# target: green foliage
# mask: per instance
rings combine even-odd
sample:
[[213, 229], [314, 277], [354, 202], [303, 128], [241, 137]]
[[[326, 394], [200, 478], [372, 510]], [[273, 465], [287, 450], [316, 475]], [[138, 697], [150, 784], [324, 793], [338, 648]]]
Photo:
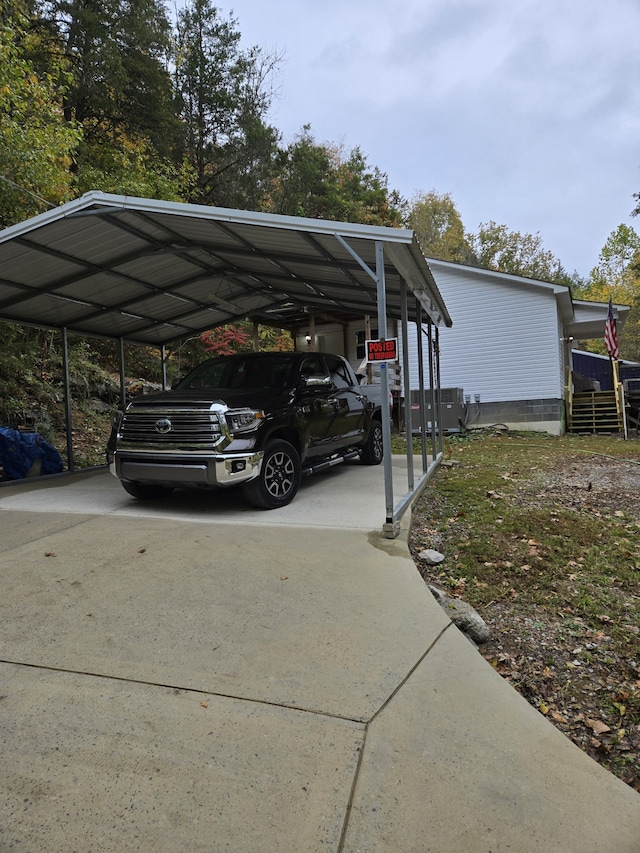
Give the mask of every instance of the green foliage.
[[0, 323], [0, 425], [23, 426], [34, 429], [48, 437], [59, 423], [55, 414], [56, 404], [62, 403], [62, 371], [58, 347], [56, 343], [57, 333], [29, 328], [25, 329], [13, 324]]
[[400, 227], [402, 223], [400, 208], [402, 201], [398, 193], [389, 191], [387, 175], [377, 167], [370, 167], [366, 157], [359, 147], [355, 147], [346, 157], [342, 148], [334, 149], [333, 153], [336, 169], [338, 198], [342, 208], [341, 220], [371, 225], [380, 225], [390, 227]]
[[633, 228], [625, 224], [621, 224], [609, 236], [600, 254], [598, 265], [594, 271], [593, 279], [609, 279], [616, 283], [623, 282], [631, 276], [636, 276], [640, 271], [638, 267], [640, 263], [640, 237]]
[[255, 203], [261, 194], [260, 185], [269, 174], [279, 135], [277, 131], [266, 124], [265, 118], [271, 103], [270, 80], [278, 65], [278, 57], [267, 55], [256, 46], [245, 52], [240, 49], [241, 36], [234, 18], [223, 19], [219, 10], [208, 0], [192, 0], [179, 12], [175, 56], [175, 90], [185, 135], [185, 153], [196, 177], [189, 201], [220, 206], [243, 206], [247, 192]]
[[294, 347], [294, 342], [290, 333], [286, 330], [264, 326], [257, 327], [257, 337], [258, 341], [257, 346], [258, 351], [293, 351]]
[[114, 125], [123, 125], [131, 135], [145, 138], [162, 159], [172, 157], [177, 160], [181, 142], [182, 129], [180, 119], [176, 113], [173, 86], [168, 67], [172, 39], [171, 28], [164, 4], [155, 0], [125, 0], [119, 10], [119, 24], [117, 33], [113, 34], [119, 49], [124, 76], [121, 88], [114, 99], [116, 110]]
[[104, 125], [99, 127], [91, 120], [85, 120], [85, 130], [91, 130], [86, 136], [86, 142], [80, 146], [77, 156], [77, 169], [76, 186], [79, 194], [97, 189], [105, 192], [172, 201], [183, 201], [188, 194], [192, 176], [187, 164], [178, 165], [160, 156], [158, 152], [145, 137], [128, 135], [122, 128], [114, 128]]
[[0, 177], [0, 224], [3, 228], [72, 198], [72, 177], [69, 170], [72, 162], [73, 151], [79, 139], [79, 131], [76, 125], [65, 121], [62, 109], [63, 84], [65, 77], [63, 59], [58, 55], [51, 55], [50, 72], [38, 75], [34, 62], [28, 56], [38, 48], [38, 37], [29, 34], [26, 20], [17, 16], [0, 27]]
[[172, 82], [165, 65], [170, 42], [170, 26], [163, 6], [154, 0], [53, 0], [38, 25], [56, 31], [72, 72], [64, 103], [65, 117], [81, 124], [83, 134], [72, 165], [78, 194], [93, 189], [132, 195], [180, 200], [185, 196], [189, 178], [180, 165], [180, 121], [175, 112]]
[[[74, 398], [88, 399], [93, 395], [104, 392], [111, 388], [114, 392], [113, 376], [105, 365], [101, 363], [92, 340], [70, 334], [68, 344], [68, 364], [72, 394]], [[62, 346], [59, 335], [56, 333], [52, 335], [51, 359], [58, 359], [51, 365], [52, 379], [62, 390], [63, 385], [62, 364]]]
[[408, 226], [413, 229], [425, 255], [433, 258], [466, 264], [477, 263], [471, 244], [471, 237], [466, 233], [459, 213], [450, 194], [439, 194], [433, 190], [427, 193], [418, 193], [413, 200], [408, 217]]
[[264, 326], [245, 320], [235, 325], [229, 324], [204, 332], [200, 337], [206, 351], [208, 355], [230, 355], [235, 353], [251, 351], [291, 351], [293, 347], [293, 340], [288, 332], [271, 327]]
[[125, 128], [131, 135], [147, 137], [161, 156], [167, 156], [180, 126], [173, 107], [172, 83], [166, 65], [170, 41], [170, 24], [163, 5], [155, 0], [51, 0], [41, 21], [56, 31], [73, 70], [73, 80], [65, 101], [66, 116], [87, 125], [85, 132], [90, 140], [92, 128]]
[[267, 211], [279, 214], [398, 227], [402, 224], [401, 206], [403, 202], [398, 195], [389, 190], [386, 175], [377, 168], [370, 167], [364, 154], [357, 147], [347, 154], [341, 147], [317, 144], [307, 124], [292, 144], [280, 153], [277, 171], [266, 206]]
[[505, 225], [498, 225], [494, 220], [480, 225], [478, 232], [472, 238], [471, 243], [480, 267], [539, 280], [563, 284], [570, 284], [572, 280], [558, 259], [549, 251], [543, 248], [542, 239], [539, 233], [533, 234], [512, 231]]
[[[386, 174], [369, 163], [359, 147], [346, 153], [340, 146], [316, 143], [307, 127], [289, 147], [280, 149], [280, 133], [266, 121], [273, 97], [273, 81], [281, 58], [255, 47], [242, 51], [237, 23], [232, 16], [225, 18], [210, 0], [192, 0], [178, 12], [174, 33], [159, 0], [35, 0], [27, 40], [6, 36], [7, 66], [16, 72], [2, 92], [21, 92], [14, 82], [47, 80], [56, 99], [54, 115], [65, 145], [60, 153], [45, 138], [40, 146], [59, 166], [60, 190], [51, 193], [44, 173], [19, 182], [26, 190], [6, 205], [10, 222], [43, 207], [36, 204], [24, 205], [25, 193], [58, 202], [93, 189], [136, 196], [179, 200], [399, 227], [405, 202], [388, 187]], [[5, 127], [6, 151], [19, 151], [9, 129]], [[14, 120], [11, 130], [19, 134], [24, 124]], [[23, 149], [34, 148], [34, 139], [28, 138]], [[31, 91], [24, 98], [37, 105]], [[12, 164], [3, 171], [18, 174]]]
[[[583, 292], [585, 298], [596, 301], [607, 302], [610, 296], [615, 303], [629, 305], [631, 309], [624, 326], [619, 333], [620, 357], [626, 360], [640, 361], [640, 236], [629, 226], [622, 224], [609, 235], [600, 255], [597, 266], [592, 269], [586, 286]], [[605, 354], [603, 340], [588, 341], [589, 350]]]

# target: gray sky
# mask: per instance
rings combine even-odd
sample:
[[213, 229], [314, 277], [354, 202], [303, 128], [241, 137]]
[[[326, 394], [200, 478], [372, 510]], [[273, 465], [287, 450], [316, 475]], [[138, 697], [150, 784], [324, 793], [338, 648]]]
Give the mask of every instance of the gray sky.
[[640, 0], [327, 0], [216, 0], [223, 14], [233, 13], [245, 44], [285, 53], [278, 80], [279, 93], [270, 117], [288, 144], [307, 122], [317, 142], [343, 143], [347, 151], [359, 145], [369, 162], [388, 174], [389, 186], [411, 199], [420, 190], [450, 193], [468, 230], [476, 231], [480, 223], [492, 220], [520, 232], [540, 232], [545, 248], [553, 252], [570, 272], [589, 274], [608, 235], [624, 221], [640, 233], [640, 217], [631, 217], [635, 192], [640, 192]]

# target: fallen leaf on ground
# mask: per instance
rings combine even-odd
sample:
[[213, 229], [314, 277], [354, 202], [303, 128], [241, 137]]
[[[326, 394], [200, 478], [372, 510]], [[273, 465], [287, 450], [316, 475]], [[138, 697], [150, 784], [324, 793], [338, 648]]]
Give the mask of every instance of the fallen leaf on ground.
[[590, 727], [595, 734], [602, 734], [611, 731], [610, 727], [601, 721], [596, 719], [585, 718], [585, 724]]

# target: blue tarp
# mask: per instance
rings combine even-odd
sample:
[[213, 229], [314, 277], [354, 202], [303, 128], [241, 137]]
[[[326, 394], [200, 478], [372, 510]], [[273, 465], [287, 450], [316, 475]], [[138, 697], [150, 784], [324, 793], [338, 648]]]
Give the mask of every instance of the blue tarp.
[[0, 427], [0, 463], [6, 475], [13, 479], [23, 479], [33, 469], [33, 473], [44, 475], [58, 473], [63, 470], [63, 464], [59, 452], [39, 434], [24, 432], [5, 427]]

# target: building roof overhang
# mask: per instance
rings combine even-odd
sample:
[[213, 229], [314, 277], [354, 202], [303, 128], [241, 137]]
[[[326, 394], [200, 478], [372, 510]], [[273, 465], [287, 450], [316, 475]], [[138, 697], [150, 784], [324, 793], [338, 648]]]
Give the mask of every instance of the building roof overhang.
[[[608, 313], [608, 303], [599, 303], [577, 300], [573, 301], [574, 314], [573, 319], [564, 326], [568, 335], [576, 339], [587, 340], [604, 337], [604, 328]], [[631, 309], [629, 305], [613, 304], [613, 310], [619, 335]]]
[[[562, 322], [566, 336], [584, 340], [603, 338], [604, 328], [608, 313], [608, 303], [586, 301], [573, 299], [570, 287], [566, 285], [543, 281], [497, 271], [428, 258], [429, 267], [437, 276], [439, 271], [446, 269], [464, 271], [465, 275], [484, 280], [490, 279], [503, 284], [547, 292], [555, 298], [558, 314]], [[620, 332], [631, 309], [628, 305], [614, 304], [613, 308]]]

